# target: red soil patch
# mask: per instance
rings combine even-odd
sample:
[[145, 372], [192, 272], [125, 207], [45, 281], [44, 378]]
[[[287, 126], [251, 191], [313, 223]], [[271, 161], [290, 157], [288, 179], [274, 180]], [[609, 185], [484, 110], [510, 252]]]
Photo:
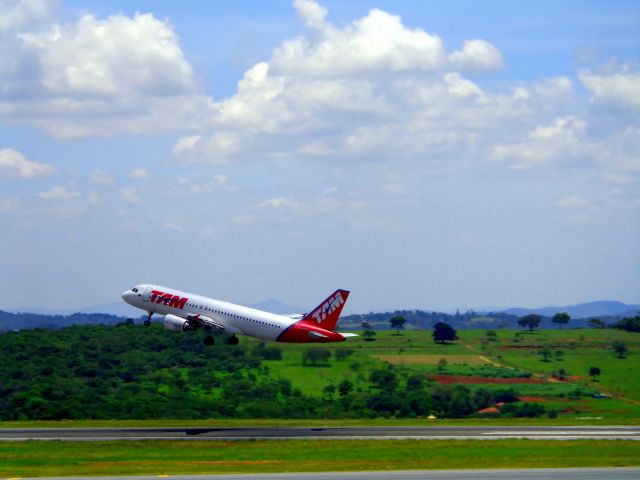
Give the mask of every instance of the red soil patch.
[[573, 350], [578, 348], [583, 349], [609, 349], [612, 347], [609, 345], [565, 345], [561, 344], [557, 345], [538, 345], [526, 344], [524, 345], [510, 345], [496, 346], [495, 348], [499, 350], [518, 350], [527, 349], [538, 350], [545, 347], [557, 349], [564, 349]]
[[528, 402], [544, 402], [548, 400], [544, 397], [536, 396], [521, 396], [517, 398], [521, 401]]
[[487, 377], [475, 376], [453, 375], [434, 375], [432, 378], [437, 382], [441, 384], [452, 384], [456, 383], [471, 384], [543, 384], [548, 382], [546, 380], [535, 378], [509, 378]]

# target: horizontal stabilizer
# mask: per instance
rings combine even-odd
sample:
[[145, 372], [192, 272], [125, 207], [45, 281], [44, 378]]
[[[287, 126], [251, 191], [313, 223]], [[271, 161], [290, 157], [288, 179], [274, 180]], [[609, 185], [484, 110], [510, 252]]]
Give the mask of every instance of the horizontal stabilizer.
[[341, 335], [346, 338], [351, 337], [357, 337], [360, 335], [353, 333], [347, 333], [337, 332]]

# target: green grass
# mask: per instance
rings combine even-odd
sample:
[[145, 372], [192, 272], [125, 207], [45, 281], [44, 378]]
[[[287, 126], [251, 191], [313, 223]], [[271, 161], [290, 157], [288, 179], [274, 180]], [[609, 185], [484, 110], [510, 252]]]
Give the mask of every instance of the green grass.
[[411, 469], [521, 468], [640, 466], [640, 443], [632, 441], [610, 441], [588, 440], [581, 441], [505, 440], [446, 440], [327, 441], [323, 440], [296, 441], [195, 442], [149, 441], [125, 442], [0, 442], [0, 476], [7, 477], [17, 476], [130, 475], [164, 475], [222, 473], [250, 473], [320, 471], [355, 471]]
[[[433, 342], [430, 331], [407, 331], [397, 334], [391, 331], [379, 331], [374, 342], [366, 342], [361, 338], [354, 338], [345, 343], [324, 345], [334, 353], [341, 349], [352, 349], [352, 355], [343, 360], [337, 360], [333, 354], [327, 366], [303, 366], [302, 358], [305, 350], [318, 346], [287, 344], [275, 345], [282, 349], [283, 359], [279, 361], [264, 361], [263, 365], [272, 375], [290, 380], [294, 388], [299, 388], [305, 395], [322, 396], [324, 388], [330, 384], [336, 385], [346, 379], [354, 383], [355, 388], [369, 389], [368, 378], [372, 371], [386, 364], [385, 359], [392, 363], [401, 381], [408, 375], [418, 373], [427, 377], [436, 373], [471, 375], [516, 376], [528, 371], [547, 378], [554, 369], [565, 368], [569, 374], [580, 376], [570, 382], [559, 382], [534, 385], [483, 385], [489, 389], [513, 387], [520, 395], [547, 397], [545, 406], [561, 411], [559, 418], [524, 420], [528, 424], [584, 424], [578, 417], [602, 417], [609, 424], [640, 424], [640, 376], [636, 372], [640, 370], [640, 335], [616, 330], [567, 329], [538, 331], [532, 334], [511, 330], [497, 330], [499, 342], [482, 343], [486, 330], [459, 331], [460, 341], [453, 344], [440, 345]], [[41, 425], [102, 425], [106, 426], [169, 425], [220, 425], [231, 426], [254, 425], [356, 425], [389, 424], [408, 425], [425, 424], [426, 420], [418, 418], [397, 420], [298, 420], [203, 420], [95, 422], [0, 422], [0, 428], [12, 425], [36, 426]], [[608, 347], [615, 339], [628, 343], [630, 353], [626, 359], [617, 359]], [[562, 359], [542, 362], [538, 351], [544, 347], [565, 351]], [[592, 399], [588, 396], [600, 390], [612, 393], [616, 398], [609, 400]], [[595, 383], [587, 375], [589, 366], [599, 366], [603, 373]], [[490, 422], [494, 420], [471, 419], [460, 421], [438, 421], [438, 424], [464, 424]], [[202, 396], [220, 395], [220, 389], [213, 388], [201, 392]], [[434, 364], [442, 358], [447, 359], [447, 364], [443, 369]], [[256, 339], [242, 339], [250, 347], [257, 345]], [[583, 398], [575, 398], [574, 392], [579, 388], [583, 390]], [[188, 378], [190, 369], [186, 367], [181, 370], [182, 377]], [[484, 357], [495, 364], [481, 364]], [[250, 371], [257, 376], [262, 375], [261, 371]], [[480, 388], [477, 384], [469, 388]]]
[[[482, 353], [507, 365], [548, 376], [554, 371], [564, 368], [569, 375], [577, 377], [573, 381], [607, 391], [615, 396], [621, 396], [640, 403], [640, 376], [636, 374], [640, 367], [640, 334], [608, 329], [600, 330], [580, 329], [578, 330], [546, 330], [519, 335], [520, 340], [515, 342], [515, 331], [498, 331], [500, 342], [491, 342], [482, 348], [480, 331], [463, 332], [465, 339]], [[622, 341], [629, 346], [629, 355], [625, 359], [616, 358], [610, 348], [612, 341]], [[538, 352], [543, 348], [549, 348], [553, 351], [560, 350], [565, 353], [559, 360], [554, 355], [550, 361], [544, 362]], [[587, 376], [591, 366], [599, 367], [602, 373], [595, 383]]]

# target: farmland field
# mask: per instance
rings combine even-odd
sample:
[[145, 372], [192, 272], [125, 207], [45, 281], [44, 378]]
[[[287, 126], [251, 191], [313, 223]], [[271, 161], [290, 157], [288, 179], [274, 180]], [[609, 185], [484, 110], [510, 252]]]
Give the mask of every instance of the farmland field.
[[[437, 344], [433, 342], [430, 331], [378, 332], [375, 341], [368, 342], [361, 338], [352, 339], [347, 343], [327, 346], [334, 354], [324, 366], [308, 367], [302, 366], [302, 355], [307, 346], [291, 344], [284, 349], [282, 361], [268, 361], [270, 371], [289, 379], [306, 393], [321, 395], [327, 385], [349, 380], [359, 387], [364, 387], [371, 371], [387, 364], [406, 375], [417, 373], [432, 381], [445, 384], [460, 383], [472, 388], [513, 388], [525, 399], [529, 398], [559, 412], [559, 418], [594, 417], [610, 420], [617, 418], [637, 418], [640, 423], [640, 376], [634, 373], [640, 370], [640, 335], [623, 331], [606, 329], [568, 329], [527, 332], [512, 330], [496, 330], [496, 341], [487, 341], [486, 330], [458, 331], [459, 341], [452, 344]], [[616, 358], [610, 346], [615, 341], [624, 341], [630, 351], [625, 358]], [[602, 373], [594, 380], [588, 375], [590, 367], [599, 367]], [[343, 360], [337, 360], [335, 352], [341, 349], [349, 350], [350, 354]], [[552, 373], [564, 369], [564, 380], [553, 378]], [[546, 362], [540, 352], [546, 348], [550, 350], [550, 357]], [[593, 398], [600, 393], [613, 398]]]

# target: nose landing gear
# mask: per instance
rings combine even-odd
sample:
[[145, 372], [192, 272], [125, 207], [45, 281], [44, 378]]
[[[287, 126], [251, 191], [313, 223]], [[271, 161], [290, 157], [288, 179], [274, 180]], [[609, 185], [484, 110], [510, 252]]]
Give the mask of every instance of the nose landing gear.
[[150, 326], [151, 322], [151, 318], [153, 314], [152, 312], [148, 312], [148, 315], [146, 320], [144, 320], [144, 326]]

